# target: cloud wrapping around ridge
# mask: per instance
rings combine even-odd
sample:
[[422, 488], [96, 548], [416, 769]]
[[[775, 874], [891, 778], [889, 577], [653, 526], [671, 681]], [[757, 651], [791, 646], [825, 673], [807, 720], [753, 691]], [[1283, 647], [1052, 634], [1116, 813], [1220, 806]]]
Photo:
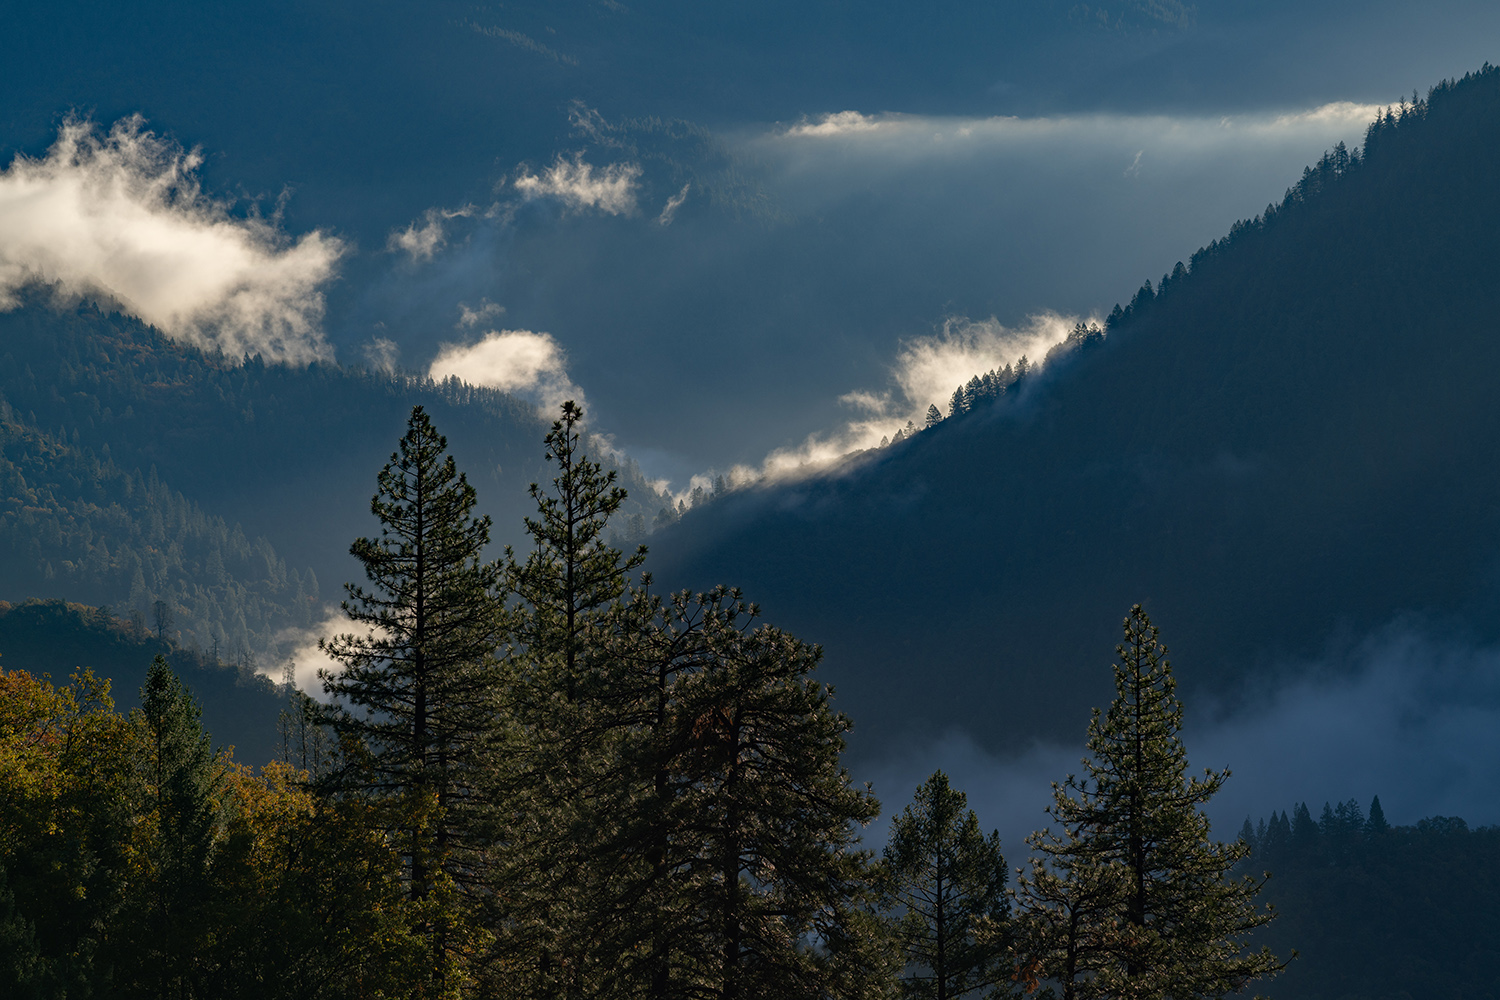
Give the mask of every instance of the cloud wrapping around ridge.
[[489, 387], [533, 399], [544, 411], [554, 411], [566, 400], [571, 399], [583, 405], [583, 391], [569, 379], [566, 370], [566, 357], [561, 347], [549, 333], [524, 330], [489, 331], [477, 344], [444, 344], [429, 368], [429, 376], [438, 381], [454, 376], [473, 385]]
[[560, 157], [541, 174], [535, 175], [524, 169], [514, 183], [515, 188], [528, 200], [544, 197], [556, 197], [572, 210], [596, 209], [609, 215], [632, 215], [637, 209], [635, 186], [643, 171], [638, 164], [628, 163], [612, 164], [598, 170], [579, 156], [569, 160]]
[[128, 312], [172, 337], [233, 358], [252, 353], [280, 362], [303, 363], [333, 357], [320, 326], [324, 310], [323, 286], [332, 279], [345, 247], [341, 241], [316, 230], [292, 241], [265, 219], [231, 217], [225, 205], [203, 194], [195, 172], [202, 158], [146, 130], [141, 117], [121, 119], [103, 136], [91, 121], [65, 121], [55, 142], [42, 159], [19, 156], [0, 173], [0, 309], [16, 308], [20, 289], [34, 285], [51, 286], [64, 298], [82, 297]]
[[904, 341], [891, 368], [892, 389], [850, 391], [839, 398], [842, 403], [864, 414], [835, 431], [812, 434], [800, 445], [771, 452], [758, 471], [739, 466], [730, 471], [734, 481], [743, 482], [764, 476], [775, 478], [803, 473], [825, 465], [855, 451], [872, 448], [910, 422], [922, 429], [930, 405], [936, 405], [944, 417], [954, 390], [975, 376], [1016, 363], [1023, 356], [1039, 369], [1049, 349], [1064, 340], [1082, 318], [1048, 313], [1033, 316], [1025, 326], [1010, 328], [992, 319], [976, 321], [961, 317], [947, 318], [938, 334]]

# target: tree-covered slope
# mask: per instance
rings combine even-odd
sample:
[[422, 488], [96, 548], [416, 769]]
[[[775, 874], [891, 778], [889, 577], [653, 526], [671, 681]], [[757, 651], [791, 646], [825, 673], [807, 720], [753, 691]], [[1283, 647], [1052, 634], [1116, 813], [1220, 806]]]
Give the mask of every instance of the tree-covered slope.
[[1316, 653], [1404, 613], [1435, 616], [1492, 636], [1500, 539], [1500, 412], [1492, 403], [1500, 356], [1500, 169], [1500, 71], [1487, 67], [1372, 125], [1362, 157], [1334, 151], [1261, 218], [1242, 223], [1113, 318], [1106, 340], [988, 405], [814, 479], [739, 494], [692, 515], [652, 544], [659, 579], [698, 587], [732, 579], [800, 634], [824, 643], [843, 707], [861, 721], [865, 739], [888, 737], [910, 726], [961, 725], [993, 745], [1073, 730], [1101, 698], [1098, 650], [1110, 648], [1109, 625], [1138, 600], [1170, 631], [1184, 685], [1230, 689], [1265, 663]]
[[49, 600], [11, 604], [0, 600], [0, 666], [9, 671], [23, 670], [36, 676], [50, 674], [55, 683], [63, 685], [74, 672], [86, 668], [111, 681], [111, 694], [122, 712], [140, 705], [140, 690], [155, 655], [164, 655], [202, 706], [204, 724], [217, 746], [234, 746], [239, 761], [258, 766], [277, 758], [280, 752], [278, 721], [288, 699], [268, 678], [254, 673], [244, 664], [216, 661], [211, 652], [183, 648], [175, 642], [159, 640], [154, 632], [117, 615], [109, 608]]
[[[423, 404], [446, 435], [504, 541], [519, 534], [528, 485], [539, 473], [545, 422], [529, 404], [492, 390], [323, 364], [300, 368], [217, 358], [169, 341], [136, 321], [86, 306], [58, 309], [39, 293], [21, 309], [0, 315], [0, 432], [3, 442], [4, 507], [0, 513], [0, 597], [65, 596], [147, 612], [157, 598], [170, 601], [190, 640], [206, 648], [216, 633], [239, 642], [238, 613], [263, 650], [279, 629], [304, 625], [358, 568], [346, 555], [350, 541], [374, 528], [368, 510], [376, 473], [388, 456], [413, 405]], [[654, 495], [632, 465], [623, 472], [636, 498], [631, 514], [652, 516]]]

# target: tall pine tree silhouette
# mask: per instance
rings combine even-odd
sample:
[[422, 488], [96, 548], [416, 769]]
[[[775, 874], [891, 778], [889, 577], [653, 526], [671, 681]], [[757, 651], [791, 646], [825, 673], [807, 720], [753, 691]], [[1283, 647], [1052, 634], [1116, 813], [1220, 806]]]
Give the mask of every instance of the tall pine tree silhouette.
[[1255, 897], [1263, 881], [1248, 876], [1233, 881], [1228, 874], [1249, 848], [1238, 840], [1225, 844], [1209, 840], [1209, 823], [1201, 808], [1229, 776], [1227, 771], [1188, 778], [1186, 751], [1180, 737], [1182, 713], [1166, 652], [1145, 612], [1137, 604], [1126, 619], [1115, 671], [1116, 697], [1106, 713], [1095, 711], [1090, 727], [1083, 775], [1054, 786], [1054, 801], [1048, 812], [1057, 828], [1033, 833], [1030, 872], [1020, 880], [1018, 896], [1026, 917], [1031, 975], [1056, 981], [1065, 999], [1104, 997], [1216, 997], [1241, 990], [1253, 980], [1283, 967], [1267, 950], [1244, 951], [1244, 935], [1272, 918], [1272, 911], [1256, 907]]

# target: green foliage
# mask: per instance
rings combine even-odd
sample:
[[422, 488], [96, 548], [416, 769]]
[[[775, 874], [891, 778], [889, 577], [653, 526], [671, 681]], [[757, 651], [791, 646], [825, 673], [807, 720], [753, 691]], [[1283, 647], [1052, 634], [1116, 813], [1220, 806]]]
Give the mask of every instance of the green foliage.
[[345, 666], [341, 673], [323, 672], [324, 687], [336, 703], [322, 718], [345, 741], [344, 763], [324, 779], [329, 791], [370, 807], [373, 822], [402, 845], [411, 900], [430, 915], [427, 931], [431, 988], [443, 994], [455, 989], [463, 974], [456, 962], [472, 948], [460, 891], [477, 889], [480, 850], [477, 833], [492, 785], [487, 770], [500, 750], [496, 743], [501, 727], [501, 677], [493, 653], [498, 638], [495, 593], [499, 568], [482, 560], [490, 526], [488, 518], [472, 516], [476, 497], [422, 407], [415, 407], [400, 447], [380, 473], [371, 508], [382, 524], [380, 538], [357, 538], [350, 551], [363, 565], [371, 587], [350, 584], [343, 609], [365, 634], [343, 634], [320, 643], [323, 650]]
[[1028, 838], [1035, 852], [1018, 888], [1034, 975], [1057, 983], [1063, 997], [1216, 997], [1244, 989], [1250, 982], [1283, 967], [1268, 950], [1245, 952], [1244, 937], [1273, 916], [1254, 905], [1262, 881], [1249, 877], [1229, 879], [1230, 870], [1249, 852], [1248, 844], [1211, 842], [1208, 821], [1200, 808], [1228, 778], [1228, 771], [1188, 778], [1186, 752], [1179, 735], [1182, 713], [1166, 652], [1145, 612], [1137, 604], [1124, 623], [1124, 640], [1114, 667], [1116, 696], [1107, 713], [1095, 712], [1090, 726], [1084, 778], [1072, 776], [1054, 788], [1054, 802], [1047, 812], [1056, 825]]
[[207, 960], [222, 915], [214, 909], [212, 867], [224, 830], [223, 806], [227, 762], [219, 759], [202, 727], [199, 708], [162, 656], [155, 657], [141, 693], [141, 706], [129, 720], [136, 734], [138, 785], [142, 799], [140, 818], [132, 831], [132, 874], [129, 910], [114, 950], [116, 959], [135, 986], [134, 994], [149, 997], [193, 997], [205, 995], [204, 981], [213, 964]]
[[964, 793], [952, 788], [946, 775], [938, 770], [917, 789], [914, 803], [893, 819], [880, 870], [879, 885], [906, 968], [901, 980], [902, 996], [911, 1000], [948, 1000], [983, 990], [988, 997], [1009, 994], [1015, 969], [1010, 945], [1009, 900], [1005, 892], [1007, 870], [996, 831], [985, 837]]

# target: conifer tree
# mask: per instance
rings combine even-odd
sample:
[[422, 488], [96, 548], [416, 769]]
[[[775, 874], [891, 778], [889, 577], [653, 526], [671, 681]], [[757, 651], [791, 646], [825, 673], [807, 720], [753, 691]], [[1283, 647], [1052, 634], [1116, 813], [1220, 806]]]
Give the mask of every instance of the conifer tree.
[[[345, 666], [342, 672], [321, 675], [335, 706], [322, 717], [346, 741], [343, 765], [327, 778], [328, 787], [366, 800], [401, 844], [412, 901], [427, 900], [437, 887], [476, 888], [482, 865], [480, 820], [487, 807], [486, 787], [500, 734], [502, 679], [492, 651], [498, 638], [495, 595], [500, 569], [482, 560], [491, 521], [473, 516], [475, 493], [446, 452], [446, 442], [420, 406], [413, 409], [405, 436], [380, 474], [370, 510], [381, 522], [380, 537], [356, 539], [350, 551], [363, 565], [370, 587], [349, 583], [343, 609], [365, 633], [348, 633], [320, 642], [320, 648]], [[434, 925], [435, 968], [442, 968], [459, 937]]]
[[616, 700], [606, 680], [611, 668], [601, 651], [622, 627], [629, 574], [645, 559], [644, 546], [628, 557], [605, 542], [608, 523], [626, 498], [615, 472], [588, 458], [583, 449], [583, 410], [568, 400], [545, 438], [546, 458], [557, 467], [549, 490], [535, 483], [529, 488], [539, 515], [524, 522], [535, 546], [522, 561], [506, 550], [503, 588], [511, 603], [505, 619], [508, 671], [514, 681], [513, 714], [522, 732], [504, 789], [497, 790], [514, 822], [494, 835], [508, 839], [493, 898], [507, 911], [497, 917], [505, 932], [498, 946], [510, 971], [503, 988], [522, 994], [579, 995], [597, 990], [607, 965], [598, 959], [617, 911], [618, 886], [629, 881], [620, 870], [629, 857], [611, 854], [602, 845], [615, 839], [620, 816], [612, 790], [622, 787], [614, 767], [621, 735]]
[[856, 848], [857, 829], [877, 815], [879, 805], [867, 789], [856, 788], [839, 761], [850, 722], [828, 705], [829, 689], [809, 678], [822, 652], [771, 626], [747, 629], [745, 620], [712, 619], [705, 666], [679, 682], [675, 714], [682, 755], [674, 770], [684, 788], [677, 805], [681, 824], [676, 834], [689, 876], [679, 935], [702, 949], [702, 994], [725, 1000], [760, 997], [805, 998], [876, 996], [889, 976], [871, 911], [869, 853]]
[[1385, 817], [1384, 812], [1377, 794], [1372, 800], [1368, 816], [1364, 825], [1363, 832], [1368, 836], [1376, 836], [1389, 832], [1390, 826]]
[[1106, 713], [1094, 710], [1083, 774], [1054, 786], [1054, 801], [1048, 812], [1057, 828], [1033, 834], [1030, 872], [1019, 881], [1018, 897], [1028, 924], [1029, 973], [1057, 982], [1064, 999], [1104, 997], [1213, 998], [1244, 989], [1253, 980], [1283, 967], [1267, 950], [1245, 952], [1243, 937], [1274, 915], [1254, 903], [1263, 878], [1229, 879], [1230, 869], [1246, 855], [1247, 844], [1210, 841], [1208, 820], [1200, 808], [1227, 779], [1228, 771], [1188, 778], [1186, 752], [1180, 737], [1182, 710], [1164, 648], [1144, 611], [1137, 604], [1126, 619], [1115, 672], [1116, 698]]
[[990, 996], [1007, 993], [1015, 970], [1010, 951], [1009, 903], [1005, 893], [1007, 872], [996, 831], [985, 838], [963, 792], [952, 788], [946, 775], [938, 770], [917, 789], [914, 803], [893, 819], [880, 870], [879, 885], [905, 967], [900, 990], [906, 1000], [951, 1000], [979, 990], [991, 990]]
[[211, 867], [222, 829], [222, 799], [226, 772], [202, 726], [200, 708], [160, 654], [150, 666], [141, 694], [141, 707], [131, 715], [139, 737], [141, 774], [145, 793], [145, 822], [139, 827], [140, 876], [135, 884], [142, 895], [134, 900], [133, 915], [139, 923], [127, 962], [135, 966], [125, 978], [146, 995], [183, 998], [203, 995], [200, 985], [212, 967], [208, 953], [216, 914]]

